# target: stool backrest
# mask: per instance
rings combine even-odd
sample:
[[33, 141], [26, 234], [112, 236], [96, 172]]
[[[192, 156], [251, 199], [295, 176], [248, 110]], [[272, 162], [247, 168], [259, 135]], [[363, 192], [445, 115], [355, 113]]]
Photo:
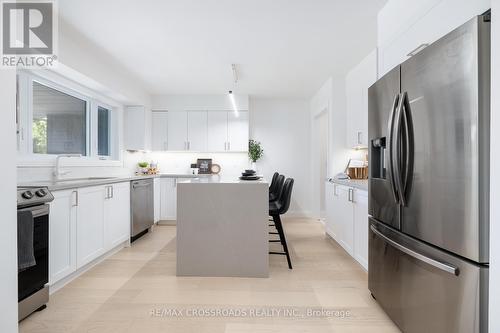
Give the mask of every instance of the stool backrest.
[[285, 181], [285, 177], [284, 175], [280, 175], [277, 177], [275, 190], [273, 193], [277, 199], [280, 199], [283, 188]]
[[279, 176], [279, 173], [277, 172], [276, 171], [273, 175], [271, 183], [269, 188], [269, 192], [272, 193], [276, 190], [277, 180]]
[[290, 178], [288, 178], [284, 183], [282, 192], [279, 201], [280, 203], [279, 208], [279, 212], [280, 214], [284, 214], [288, 211], [291, 201], [291, 197], [294, 181], [294, 179]]

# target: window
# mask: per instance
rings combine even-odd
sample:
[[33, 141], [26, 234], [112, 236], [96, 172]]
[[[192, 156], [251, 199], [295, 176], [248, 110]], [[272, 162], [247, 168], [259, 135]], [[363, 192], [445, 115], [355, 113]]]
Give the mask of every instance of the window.
[[98, 106], [98, 123], [97, 127], [98, 135], [98, 156], [110, 156], [110, 110], [104, 107]]
[[42, 154], [76, 154], [87, 155], [87, 102], [43, 85], [37, 82], [33, 82], [33, 110], [32, 129], [33, 153]]
[[115, 165], [119, 157], [119, 134], [117, 130], [121, 116], [114, 107], [106, 103], [107, 97], [99, 97], [95, 92], [59, 76], [52, 74], [44, 74], [40, 75], [28, 71], [20, 70], [17, 74], [17, 91], [16, 116], [18, 149], [22, 162], [28, 164], [41, 161], [50, 161], [54, 158], [48, 155], [71, 154], [80, 154], [90, 159], [109, 160], [109, 164]]

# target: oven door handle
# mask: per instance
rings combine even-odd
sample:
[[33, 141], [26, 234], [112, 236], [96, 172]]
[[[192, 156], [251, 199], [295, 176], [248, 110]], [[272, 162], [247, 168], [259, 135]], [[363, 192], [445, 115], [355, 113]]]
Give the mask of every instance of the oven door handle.
[[49, 205], [45, 205], [31, 207], [25, 208], [20, 209], [19, 211], [31, 211], [34, 219], [35, 218], [45, 215], [48, 215], [49, 213]]

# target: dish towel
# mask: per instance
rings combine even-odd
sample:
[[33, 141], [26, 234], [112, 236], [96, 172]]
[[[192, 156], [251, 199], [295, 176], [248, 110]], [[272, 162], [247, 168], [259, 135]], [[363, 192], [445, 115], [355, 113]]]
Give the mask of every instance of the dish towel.
[[18, 211], [17, 220], [17, 231], [18, 253], [18, 270], [19, 272], [36, 265], [34, 254], [33, 236], [34, 226], [34, 221], [33, 217], [32, 212], [28, 210], [29, 211]]

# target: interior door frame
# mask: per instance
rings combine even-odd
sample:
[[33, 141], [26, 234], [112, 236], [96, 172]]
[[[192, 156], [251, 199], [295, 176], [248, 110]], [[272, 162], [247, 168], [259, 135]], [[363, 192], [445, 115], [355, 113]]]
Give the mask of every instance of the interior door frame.
[[322, 117], [326, 115], [327, 121], [326, 165], [326, 178], [330, 176], [329, 172], [331, 163], [330, 158], [331, 154], [330, 150], [331, 146], [330, 142], [331, 138], [331, 128], [330, 124], [331, 118], [331, 103], [329, 101], [321, 107], [317, 109], [320, 111], [314, 114], [313, 113], [312, 130], [312, 156], [311, 160], [312, 164], [312, 177], [311, 181], [313, 194], [313, 214], [318, 218], [326, 218], [326, 211], [321, 211], [321, 186], [318, 180], [320, 176], [320, 168], [319, 147], [318, 143], [320, 138], [316, 129], [318, 128], [318, 122]]

